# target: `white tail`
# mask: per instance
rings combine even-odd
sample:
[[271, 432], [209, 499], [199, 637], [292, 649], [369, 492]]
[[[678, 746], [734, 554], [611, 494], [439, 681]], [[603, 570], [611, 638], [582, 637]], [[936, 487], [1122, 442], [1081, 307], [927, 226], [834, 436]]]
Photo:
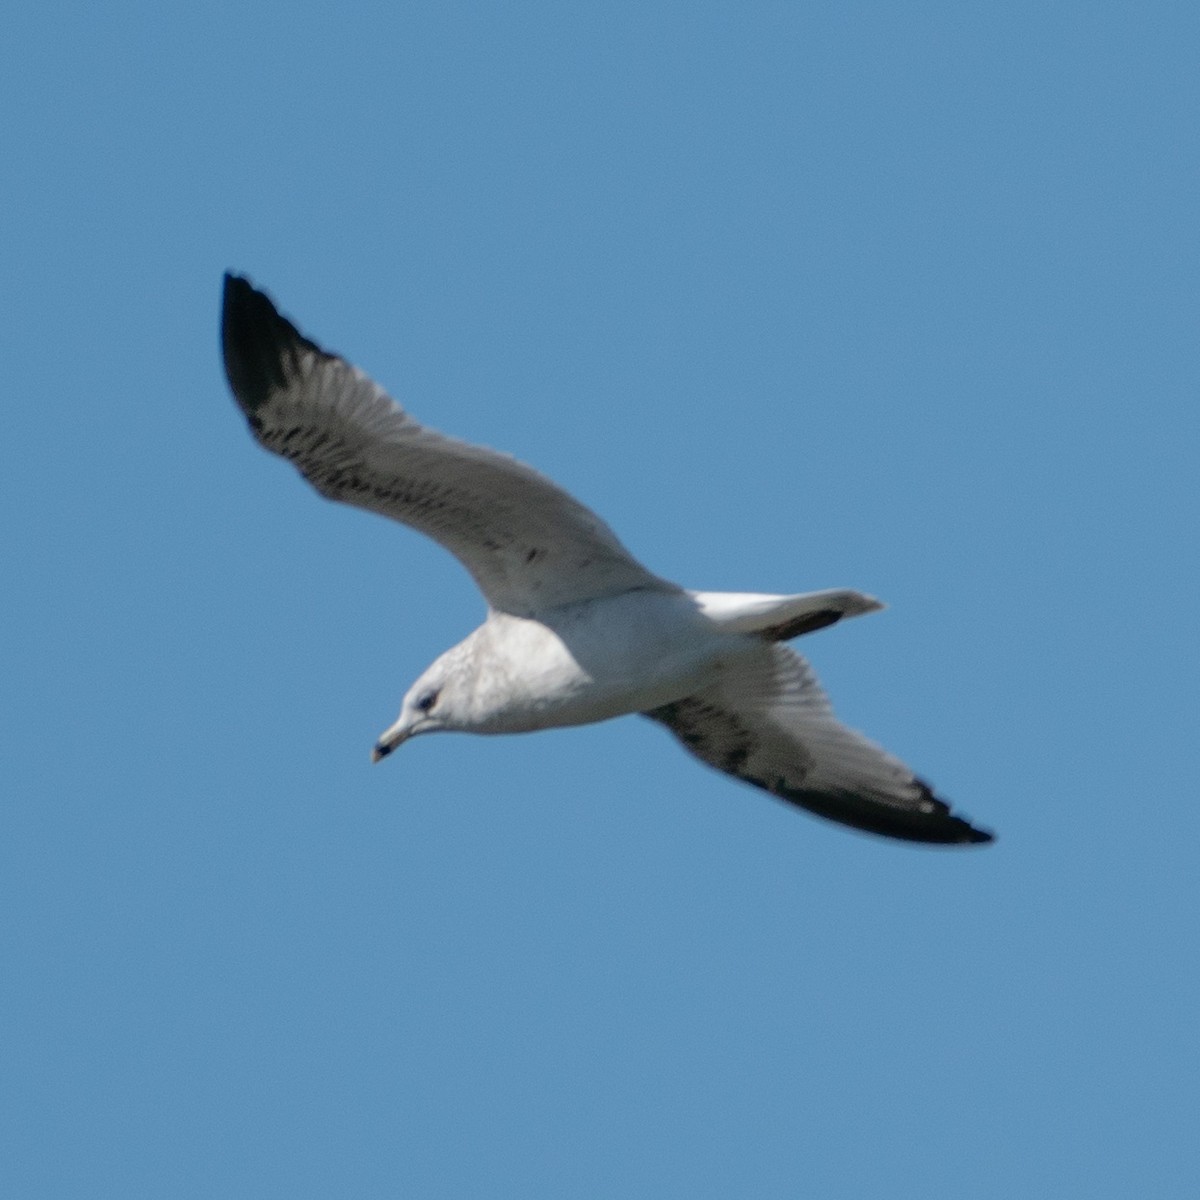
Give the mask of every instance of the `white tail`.
[[736, 633], [757, 634], [770, 641], [784, 641], [828, 626], [842, 619], [880, 610], [885, 606], [873, 597], [850, 590], [835, 589], [789, 596], [716, 592], [691, 592], [701, 612], [722, 630]]

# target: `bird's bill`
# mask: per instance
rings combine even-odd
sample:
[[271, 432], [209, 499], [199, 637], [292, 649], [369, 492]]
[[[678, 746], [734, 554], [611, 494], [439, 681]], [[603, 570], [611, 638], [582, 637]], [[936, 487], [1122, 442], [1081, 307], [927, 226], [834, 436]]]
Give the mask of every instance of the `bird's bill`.
[[381, 735], [372, 750], [372, 762], [377, 763], [390, 754], [412, 735], [412, 730], [404, 728], [400, 721]]

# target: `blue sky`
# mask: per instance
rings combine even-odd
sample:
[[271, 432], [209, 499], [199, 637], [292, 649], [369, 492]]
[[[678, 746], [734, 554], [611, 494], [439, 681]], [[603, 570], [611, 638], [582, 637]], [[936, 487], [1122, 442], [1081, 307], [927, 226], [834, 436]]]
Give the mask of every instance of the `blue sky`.
[[[0, 653], [5, 807], [0, 847], [0, 1191], [13, 1197], [331, 1197], [1193, 1197], [1200, 1182], [1195, 635], [1200, 252], [1200, 17], [1192, 4], [729, 4], [150, 5], [19, 5], [0, 49], [5, 397]], [[1000, 841], [981, 852], [924, 850], [840, 831], [702, 768], [648, 722], [633, 719], [528, 738], [423, 738], [376, 768], [368, 753], [413, 678], [483, 613], [465, 572], [436, 546], [372, 516], [326, 504], [253, 445], [224, 387], [215, 337], [222, 270], [246, 270], [315, 338], [357, 360], [425, 422], [519, 454], [593, 505], [654, 570], [694, 587], [782, 591], [857, 586], [891, 607], [804, 641], [842, 716], [909, 761]]]

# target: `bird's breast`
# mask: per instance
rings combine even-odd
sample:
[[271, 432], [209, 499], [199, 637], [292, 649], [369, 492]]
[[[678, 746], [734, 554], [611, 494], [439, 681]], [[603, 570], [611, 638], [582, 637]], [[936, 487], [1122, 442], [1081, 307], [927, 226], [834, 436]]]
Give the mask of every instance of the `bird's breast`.
[[487, 731], [512, 732], [589, 723], [652, 708], [677, 700], [701, 687], [712, 676], [723, 655], [743, 640], [714, 632], [710, 624], [697, 617], [695, 607], [685, 597], [638, 592], [559, 608], [535, 619], [493, 614], [487, 625], [489, 657], [504, 679], [505, 700], [491, 711]]

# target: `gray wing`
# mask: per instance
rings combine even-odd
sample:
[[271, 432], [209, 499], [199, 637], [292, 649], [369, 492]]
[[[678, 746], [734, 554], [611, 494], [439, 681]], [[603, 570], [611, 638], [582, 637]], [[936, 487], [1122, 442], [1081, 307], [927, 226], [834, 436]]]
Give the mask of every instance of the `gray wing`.
[[510, 456], [454, 439], [420, 425], [361, 371], [302, 336], [246, 278], [225, 275], [222, 335], [225, 368], [231, 389], [260, 445], [289, 460], [322, 495], [391, 517], [434, 538], [458, 558], [474, 578], [492, 608], [518, 615], [638, 588], [678, 589], [650, 573], [630, 555], [603, 521], [552, 482]]
[[993, 840], [993, 834], [973, 827], [956, 814], [901, 762], [837, 720], [807, 661], [788, 648], [775, 643], [727, 668], [715, 685], [700, 693], [643, 714], [666, 725], [691, 753], [710, 765], [821, 816], [866, 831], [904, 840], [937, 843], [983, 843]]

